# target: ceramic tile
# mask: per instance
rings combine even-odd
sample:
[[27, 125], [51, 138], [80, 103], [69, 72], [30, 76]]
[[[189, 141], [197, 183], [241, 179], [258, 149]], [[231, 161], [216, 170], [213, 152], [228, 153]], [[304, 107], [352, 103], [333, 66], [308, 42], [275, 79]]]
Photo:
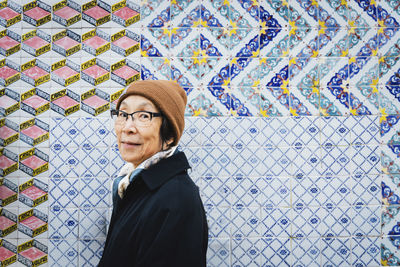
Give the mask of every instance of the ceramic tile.
[[380, 259], [381, 261], [380, 252], [380, 246], [381, 246], [379, 237], [354, 237], [351, 241], [352, 247], [352, 262], [353, 266], [355, 265], [376, 266], [380, 266]]
[[290, 239], [286, 238], [262, 238], [260, 244], [260, 254], [261, 266], [290, 266]]
[[78, 240], [74, 239], [69, 240], [57, 239], [50, 239], [49, 246], [49, 255], [48, 262], [49, 266], [54, 266], [54, 264], [60, 264], [64, 266], [68, 265], [72, 265], [77, 266], [78, 264], [78, 257], [79, 253], [78, 246]]
[[353, 235], [358, 236], [379, 236], [381, 233], [381, 229], [378, 227], [381, 221], [380, 212], [380, 206], [353, 206], [354, 217], [352, 219], [352, 223], [354, 226], [354, 231]]
[[302, 207], [300, 206], [292, 209], [292, 236], [299, 238], [319, 237], [321, 234], [320, 228], [322, 217], [322, 213], [323, 209], [318, 207]]
[[210, 238], [209, 240], [209, 244], [207, 254], [207, 266], [211, 267], [212, 266], [223, 266], [227, 267], [230, 266], [230, 260], [231, 250], [230, 239], [228, 238]]
[[233, 206], [231, 210], [231, 236], [235, 238], [240, 238], [249, 237], [251, 238], [260, 236], [260, 209], [257, 207], [246, 207], [242, 205], [238, 204]]
[[236, 238], [232, 240], [232, 265], [237, 266], [259, 266], [260, 258], [260, 249], [259, 245], [261, 242], [261, 240], [257, 238]]
[[78, 245], [79, 257], [78, 259], [79, 265], [86, 266], [97, 266], [100, 260], [104, 246], [105, 242], [105, 239], [84, 239], [78, 241]]
[[87, 208], [83, 209], [80, 209], [79, 212], [80, 221], [79, 226], [79, 236], [82, 240], [106, 238], [107, 226], [107, 210], [101, 209], [94, 209]]
[[111, 202], [110, 197], [111, 199], [110, 193], [109, 187], [110, 188], [111, 179], [107, 178], [80, 178], [80, 196], [79, 194], [80, 201], [80, 207], [89, 208], [105, 208], [110, 206]]
[[348, 238], [321, 238], [321, 264], [326, 265], [338, 266], [341, 265], [351, 265], [350, 259], [351, 251], [351, 239], [347, 237]]
[[294, 238], [292, 240], [291, 261], [295, 266], [316, 266], [314, 267], [320, 266], [321, 262], [321, 247], [320, 242], [321, 242], [320, 238]]
[[264, 237], [289, 237], [291, 234], [291, 226], [292, 216], [290, 208], [273, 208], [265, 207], [261, 209], [260, 231], [260, 235]]
[[78, 239], [78, 229], [80, 221], [79, 218], [79, 214], [77, 209], [60, 209], [54, 206], [50, 209], [49, 218], [49, 239]]

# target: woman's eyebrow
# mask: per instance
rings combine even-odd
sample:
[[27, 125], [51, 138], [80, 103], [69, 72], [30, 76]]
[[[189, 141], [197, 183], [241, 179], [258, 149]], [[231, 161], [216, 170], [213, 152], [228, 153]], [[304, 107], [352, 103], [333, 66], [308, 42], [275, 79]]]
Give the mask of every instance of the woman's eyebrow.
[[[143, 103], [139, 103], [136, 107], [138, 109], [139, 109], [147, 107], [149, 108], [153, 108], [153, 107], [150, 103], [142, 102]], [[120, 105], [121, 106], [128, 106], [128, 104], [126, 102], [122, 101]]]

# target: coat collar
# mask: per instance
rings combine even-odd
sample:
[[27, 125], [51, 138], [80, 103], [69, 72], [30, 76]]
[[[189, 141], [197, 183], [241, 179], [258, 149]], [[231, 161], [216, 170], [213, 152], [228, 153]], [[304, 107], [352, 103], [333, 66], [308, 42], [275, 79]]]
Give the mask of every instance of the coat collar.
[[153, 165], [147, 169], [141, 172], [141, 174], [143, 181], [146, 185], [151, 191], [156, 189], [166, 182], [172, 177], [183, 171], [184, 171], [190, 168], [190, 166], [184, 153], [185, 152], [178, 152], [167, 158], [163, 159], [157, 163]]

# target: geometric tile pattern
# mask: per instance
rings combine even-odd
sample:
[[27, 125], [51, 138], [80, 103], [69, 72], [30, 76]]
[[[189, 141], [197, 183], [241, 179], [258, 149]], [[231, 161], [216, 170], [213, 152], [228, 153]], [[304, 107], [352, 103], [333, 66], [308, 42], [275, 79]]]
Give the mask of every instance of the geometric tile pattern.
[[[18, 156], [32, 148], [44, 158], [48, 157], [48, 169], [38, 175], [48, 189], [48, 201], [38, 205], [37, 209], [48, 217], [48, 233], [35, 238], [47, 246], [49, 266], [96, 266], [104, 245], [111, 209], [111, 183], [124, 163], [119, 154], [109, 113], [115, 95], [127, 82], [112, 75], [112, 65], [126, 59], [136, 64], [140, 79], [167, 79], [176, 81], [185, 88], [188, 98], [185, 119], [186, 127], [178, 148], [185, 152], [192, 167], [190, 175], [199, 187], [206, 211], [210, 230], [207, 266], [400, 266], [399, 226], [400, 220], [400, 14], [397, 0], [353, 0], [333, 1], [277, 0], [175, 1], [157, 0], [122, 3], [140, 12], [140, 19], [132, 24], [114, 19], [98, 23], [80, 17], [75, 21], [63, 20], [55, 10], [61, 6], [50, 0], [37, 1], [38, 7], [50, 12], [47, 17], [37, 21], [26, 14], [30, 6], [23, 7], [22, 1], [10, 0], [0, 10], [12, 9], [23, 16], [12, 19], [0, 16], [0, 117], [19, 125], [35, 117], [48, 124], [49, 142], [27, 143], [19, 137], [13, 143], [2, 137], [2, 155], [19, 161]], [[97, 29], [109, 38], [124, 29], [139, 40], [138, 46], [127, 49], [87, 49], [85, 33]], [[108, 66], [107, 75], [98, 79], [85, 74], [85, 64], [93, 59]], [[19, 186], [34, 177], [18, 168], [9, 173], [3, 168], [4, 180]], [[57, 45], [57, 34], [64, 30], [67, 38], [74, 38], [79, 46], [62, 48]], [[57, 70], [61, 64], [74, 69], [80, 75], [61, 79]], [[26, 205], [18, 200], [4, 207], [17, 215], [26, 211]], [[25, 242], [25, 236], [11, 235], [3, 239], [19, 245]], [[47, 75], [31, 78], [28, 73], [33, 66], [41, 68]], [[38, 47], [31, 43], [33, 35], [50, 45]], [[105, 1], [97, 0], [96, 4], [107, 8], [110, 14], [116, 11]], [[88, 98], [97, 96], [103, 106], [88, 104]], [[86, 1], [71, 6], [80, 14]], [[17, 74], [9, 76], [5, 69], [11, 69]], [[33, 94], [40, 105], [29, 101]], [[67, 104], [62, 107], [56, 103], [64, 99]]]

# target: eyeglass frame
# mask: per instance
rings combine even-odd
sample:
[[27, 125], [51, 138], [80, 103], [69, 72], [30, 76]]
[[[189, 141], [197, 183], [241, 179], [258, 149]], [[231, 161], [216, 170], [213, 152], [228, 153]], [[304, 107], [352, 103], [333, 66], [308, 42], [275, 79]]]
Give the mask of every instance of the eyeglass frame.
[[[119, 118], [118, 114], [121, 113], [126, 114], [126, 120], [121, 122], [127, 122], [128, 120], [128, 116], [130, 116], [132, 121], [136, 123], [134, 118], [134, 114], [139, 113], [145, 113], [150, 115], [149, 123], [151, 122], [154, 117], [161, 117], [163, 116], [162, 113], [156, 112], [145, 111], [143, 110], [136, 111], [132, 113], [128, 113], [124, 111], [116, 109], [112, 109], [111, 108], [110, 113], [112, 119], [114, 115], [117, 118]], [[118, 119], [115, 119], [115, 123], [117, 120]]]

